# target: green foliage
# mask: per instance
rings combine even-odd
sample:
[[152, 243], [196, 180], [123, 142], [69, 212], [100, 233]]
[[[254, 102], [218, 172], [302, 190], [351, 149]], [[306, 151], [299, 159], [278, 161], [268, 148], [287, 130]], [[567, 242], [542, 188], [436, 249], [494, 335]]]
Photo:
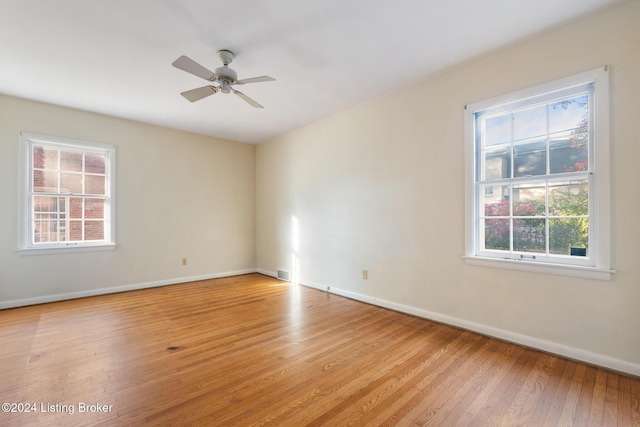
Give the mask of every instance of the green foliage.
[[[588, 247], [588, 218], [556, 218], [550, 220], [550, 252], [558, 254], [569, 254], [570, 247], [579, 247], [584, 248]], [[557, 188], [550, 192], [549, 199], [549, 211], [552, 215], [559, 216], [584, 216], [588, 215], [588, 189], [585, 181], [573, 182], [571, 186], [565, 186], [561, 190]]]
[[[588, 191], [586, 183], [579, 181], [552, 188], [549, 194], [549, 249], [552, 254], [570, 255], [570, 247], [588, 248], [588, 219], [579, 217], [588, 215]], [[513, 235], [514, 241], [514, 250], [528, 252], [546, 252], [546, 234], [545, 219], [535, 216], [537, 212], [544, 212], [544, 201], [534, 199], [519, 203], [514, 203]], [[511, 221], [507, 218], [485, 218], [485, 248], [495, 250], [510, 250], [510, 241]], [[485, 205], [485, 216], [509, 216], [509, 203], [506, 199]], [[569, 218], [552, 218], [555, 216], [561, 216]]]

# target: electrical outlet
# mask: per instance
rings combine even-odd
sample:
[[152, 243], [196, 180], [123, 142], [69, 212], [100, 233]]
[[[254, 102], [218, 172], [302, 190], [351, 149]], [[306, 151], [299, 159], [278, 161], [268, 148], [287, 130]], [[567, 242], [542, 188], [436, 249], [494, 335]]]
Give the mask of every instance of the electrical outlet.
[[362, 278], [365, 280], [369, 279], [368, 278], [368, 270], [363, 270], [362, 273]]
[[182, 258], [182, 265], [185, 266], [187, 265], [187, 258]]

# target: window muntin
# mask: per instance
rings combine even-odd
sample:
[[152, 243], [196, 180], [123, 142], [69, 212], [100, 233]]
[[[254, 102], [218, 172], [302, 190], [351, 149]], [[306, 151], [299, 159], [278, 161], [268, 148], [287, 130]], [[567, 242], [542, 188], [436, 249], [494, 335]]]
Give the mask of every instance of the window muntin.
[[21, 218], [22, 224], [20, 250], [85, 248], [114, 245], [115, 230], [113, 221], [115, 212], [113, 189], [115, 162], [115, 148], [110, 146], [28, 134], [21, 134], [21, 146], [24, 187]]

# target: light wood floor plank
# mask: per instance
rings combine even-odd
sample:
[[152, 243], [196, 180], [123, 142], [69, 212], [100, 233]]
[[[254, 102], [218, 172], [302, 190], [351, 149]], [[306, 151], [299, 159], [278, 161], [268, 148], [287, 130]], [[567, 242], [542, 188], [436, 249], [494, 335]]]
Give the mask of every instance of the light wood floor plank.
[[[0, 401], [38, 404], [38, 411], [27, 413], [0, 413], [0, 426], [129, 426], [148, 425], [257, 426], [387, 426], [602, 425], [640, 426], [640, 380], [419, 318], [371, 306], [320, 291], [292, 285], [258, 274], [246, 275], [0, 311]], [[78, 413], [79, 403], [111, 405], [111, 410], [103, 413]], [[43, 413], [40, 406], [57, 408]]]
[[549, 422], [555, 422], [561, 425], [573, 425], [576, 417], [576, 409], [581, 389], [584, 383], [585, 374], [587, 366], [581, 364], [576, 366], [575, 374], [570, 381], [569, 389], [563, 405], [562, 412], [556, 419], [549, 419]]
[[596, 372], [595, 384], [594, 384], [592, 401], [588, 421], [588, 425], [593, 426], [599, 426], [604, 425], [604, 418], [606, 395], [606, 385], [608, 376], [614, 374], [598, 368]]

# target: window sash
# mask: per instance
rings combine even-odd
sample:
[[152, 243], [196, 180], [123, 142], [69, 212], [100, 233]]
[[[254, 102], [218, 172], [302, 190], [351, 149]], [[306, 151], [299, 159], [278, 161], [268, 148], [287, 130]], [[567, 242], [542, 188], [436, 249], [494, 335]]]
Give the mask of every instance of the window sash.
[[[108, 241], [106, 218], [106, 214], [108, 207], [108, 200], [105, 196], [68, 194], [64, 193], [34, 193], [30, 196], [31, 207], [30, 211], [31, 215], [31, 246], [37, 247], [58, 244], [72, 245], [87, 244], [95, 244]], [[41, 211], [37, 209], [36, 198], [43, 198], [56, 199], [56, 210]], [[52, 230], [46, 231], [47, 239], [38, 239], [37, 237], [46, 225], [53, 226], [56, 239], [51, 240]], [[91, 203], [86, 202], [99, 201], [101, 215], [93, 216]], [[74, 216], [73, 209], [74, 202], [74, 198], [81, 203], [77, 212]], [[101, 229], [94, 229], [89, 225], [102, 223]], [[60, 205], [64, 205], [64, 209], [60, 209]], [[88, 228], [93, 231], [87, 233]], [[80, 223], [81, 227], [77, 228]]]
[[[591, 254], [592, 244], [592, 221], [590, 215], [555, 215], [549, 213], [549, 203], [545, 199], [544, 212], [540, 214], [525, 215], [519, 214], [515, 211], [514, 205], [510, 200], [508, 211], [505, 215], [487, 215], [479, 213], [477, 220], [477, 244], [476, 253], [482, 256], [492, 256], [504, 258], [523, 259], [528, 254], [534, 254], [539, 261], [543, 256], [545, 261], [551, 261], [555, 258], [559, 258], [559, 262], [566, 263], [573, 263], [583, 265], [591, 265], [590, 255], [580, 257], [580, 259], [566, 258], [570, 253], [570, 248], [586, 248], [588, 254]], [[517, 224], [523, 225], [527, 221], [540, 221], [541, 235], [539, 245], [534, 249], [529, 250], [523, 247], [516, 247], [516, 233], [518, 229]], [[569, 229], [567, 233], [576, 235], [571, 239], [573, 245], [569, 244], [564, 249], [565, 254], [559, 253], [557, 235], [558, 220], [575, 220], [574, 229]], [[507, 225], [502, 224], [508, 234], [508, 247], [494, 248], [487, 244], [486, 234], [500, 225], [501, 221], [507, 221]], [[578, 220], [584, 220], [589, 224], [585, 243], [580, 242], [586, 238], [581, 236], [582, 223]], [[480, 198], [478, 212], [484, 212], [485, 204]], [[544, 186], [544, 198], [548, 198], [548, 186]]]

